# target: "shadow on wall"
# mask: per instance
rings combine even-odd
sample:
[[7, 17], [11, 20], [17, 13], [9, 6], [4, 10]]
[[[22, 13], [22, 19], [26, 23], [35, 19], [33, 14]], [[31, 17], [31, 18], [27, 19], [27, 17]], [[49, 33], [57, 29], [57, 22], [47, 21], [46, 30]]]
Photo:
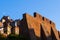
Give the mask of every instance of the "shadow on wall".
[[44, 31], [41, 25], [41, 30], [40, 34], [41, 32], [41, 37], [37, 37], [35, 34], [34, 29], [29, 29], [30, 37], [31, 40], [57, 40], [54, 33], [53, 29], [51, 27], [51, 35], [46, 36]]
[[1, 34], [0, 39], [5, 40], [18, 40], [16, 39], [21, 40], [57, 40], [51, 27], [51, 36], [50, 34], [47, 38], [42, 28], [41, 26], [41, 37], [37, 37], [34, 32], [34, 29], [29, 29], [29, 33], [30, 35], [25, 34], [15, 35], [11, 34], [6, 38], [4, 38]]
[[41, 35], [41, 38], [39, 39], [44, 40], [57, 40], [53, 30], [51, 27], [51, 34], [47, 36], [46, 36], [42, 27], [42, 24], [41, 26], [41, 33], [40, 31]]

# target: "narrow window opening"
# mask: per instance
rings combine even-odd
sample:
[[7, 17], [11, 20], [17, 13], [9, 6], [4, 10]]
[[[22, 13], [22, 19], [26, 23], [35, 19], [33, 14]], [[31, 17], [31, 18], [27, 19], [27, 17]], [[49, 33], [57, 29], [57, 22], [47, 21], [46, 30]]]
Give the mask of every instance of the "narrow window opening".
[[42, 17], [43, 22], [44, 21], [44, 17]]
[[36, 12], [34, 12], [34, 17], [36, 17]]
[[50, 23], [51, 25], [51, 20]]

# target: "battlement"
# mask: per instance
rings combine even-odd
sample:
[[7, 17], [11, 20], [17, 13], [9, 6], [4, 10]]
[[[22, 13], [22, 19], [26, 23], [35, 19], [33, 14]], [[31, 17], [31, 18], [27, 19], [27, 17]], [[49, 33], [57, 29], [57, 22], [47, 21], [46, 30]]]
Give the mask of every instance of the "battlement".
[[34, 18], [36, 18], [46, 22], [52, 24], [50, 25], [55, 25], [54, 22], [53, 22], [45, 17], [40, 15], [39, 13], [35, 12], [34, 13]]
[[36, 12], [34, 12], [34, 17], [41, 18], [39, 17], [43, 17], [41, 15]]
[[[31, 38], [31, 40], [37, 40], [38, 39], [40, 40], [41, 39], [42, 40], [42, 37], [43, 39], [48, 39], [48, 40], [51, 40], [51, 39], [57, 39], [58, 40], [60, 36], [59, 35], [60, 35], [60, 33], [56, 30], [55, 23], [50, 20], [49, 19], [43, 16], [41, 16], [39, 13], [36, 12], [34, 12], [34, 14], [33, 14], [34, 16], [32, 16], [27, 13], [25, 13], [23, 14], [23, 18], [20, 20], [18, 19], [18, 20], [13, 20], [9, 18], [9, 16], [3, 16], [3, 18], [1, 19], [1, 21], [0, 21], [0, 33], [2, 33], [7, 35], [9, 35], [9, 34], [17, 34], [17, 35], [22, 34], [22, 35], [25, 34], [26, 36]], [[54, 35], [52, 36], [52, 35]], [[54, 37], [52, 38], [52, 37]], [[52, 33], [53, 32], [53, 33]]]

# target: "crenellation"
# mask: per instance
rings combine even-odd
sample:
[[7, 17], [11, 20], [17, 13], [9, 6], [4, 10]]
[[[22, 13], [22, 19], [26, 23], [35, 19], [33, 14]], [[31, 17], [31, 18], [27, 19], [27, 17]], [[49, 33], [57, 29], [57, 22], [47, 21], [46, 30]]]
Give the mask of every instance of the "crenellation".
[[34, 18], [40, 19], [41, 21], [42, 18], [43, 17], [36, 12], [34, 12]]
[[51, 22], [51, 25], [54, 29], [55, 25], [54, 22]]
[[53, 22], [45, 17], [42, 17], [43, 22], [49, 24], [49, 25]]
[[39, 17], [40, 15], [36, 12], [34, 12], [34, 17]]
[[[4, 36], [8, 36], [10, 34], [20, 35], [20, 34], [25, 36], [31, 39], [32, 40], [43, 40], [41, 39], [52, 40], [54, 37], [54, 40], [60, 40], [60, 32], [57, 31], [55, 25], [55, 23], [43, 16], [42, 16], [36, 12], [34, 12], [34, 16], [32, 16], [27, 13], [23, 14], [23, 18], [20, 20], [21, 19], [13, 20], [9, 18], [11, 17], [7, 16], [3, 16], [0, 22], [0, 33], [3, 33]], [[3, 28], [3, 29], [2, 30], [2, 28]]]

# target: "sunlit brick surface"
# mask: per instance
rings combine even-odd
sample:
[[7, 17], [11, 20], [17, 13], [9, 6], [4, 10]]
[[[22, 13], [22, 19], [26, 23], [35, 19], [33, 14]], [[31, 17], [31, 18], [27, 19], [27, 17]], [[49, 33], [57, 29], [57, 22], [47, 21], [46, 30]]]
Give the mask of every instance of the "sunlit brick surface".
[[[19, 19], [18, 20], [12, 20], [12, 19], [11, 20], [9, 16], [3, 16], [0, 23], [0, 33], [3, 33], [3, 35], [8, 36], [9, 34], [15, 34], [15, 35], [24, 35], [25, 37], [30, 38], [31, 40], [60, 40], [60, 32], [58, 31], [55, 26], [55, 23], [45, 17], [44, 17], [42, 15], [38, 14], [38, 13], [34, 12], [34, 16], [32, 16], [27, 13], [23, 14], [23, 18], [21, 20]], [[4, 20], [3, 20], [4, 19]], [[2, 28], [3, 28], [3, 29]], [[1, 29], [2, 29], [2, 30]]]

